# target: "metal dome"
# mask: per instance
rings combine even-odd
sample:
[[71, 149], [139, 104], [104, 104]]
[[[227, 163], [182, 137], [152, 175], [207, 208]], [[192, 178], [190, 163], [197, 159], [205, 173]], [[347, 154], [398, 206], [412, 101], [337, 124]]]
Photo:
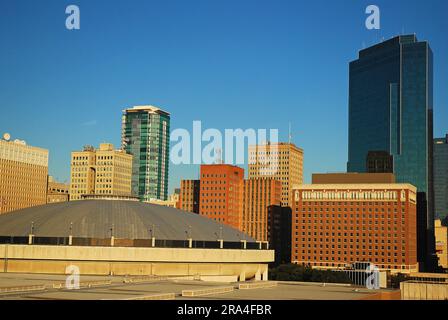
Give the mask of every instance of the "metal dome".
[[74, 237], [97, 238], [105, 238], [110, 237], [112, 232], [114, 237], [124, 239], [150, 239], [153, 231], [156, 239], [177, 240], [184, 240], [190, 237], [195, 240], [208, 241], [215, 241], [221, 237], [225, 241], [233, 241], [246, 240], [251, 243], [256, 241], [240, 231], [196, 214], [158, 205], [143, 203], [135, 201], [101, 200], [85, 200], [44, 205], [20, 210], [0, 215], [0, 236], [28, 236], [33, 228], [33, 234], [38, 237], [68, 237], [71, 233]]

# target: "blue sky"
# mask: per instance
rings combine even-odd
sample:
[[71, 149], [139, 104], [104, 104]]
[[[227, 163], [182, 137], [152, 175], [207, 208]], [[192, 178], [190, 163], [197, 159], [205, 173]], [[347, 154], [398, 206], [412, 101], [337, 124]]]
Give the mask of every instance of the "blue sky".
[[[171, 127], [191, 129], [193, 120], [201, 120], [204, 128], [279, 128], [281, 140], [288, 140], [288, 122], [292, 123], [293, 141], [305, 151], [305, 181], [309, 181], [312, 172], [345, 171], [347, 158], [348, 62], [356, 59], [358, 50], [401, 33], [416, 33], [419, 40], [429, 40], [434, 53], [434, 75], [435, 137], [448, 132], [448, 36], [448, 2], [444, 0], [410, 1], [377, 1], [341, 0], [337, 1], [197, 0], [186, 1], [100, 0], [0, 0], [0, 132], [9, 132], [13, 137], [50, 150], [50, 173], [60, 180], [69, 180], [70, 153], [86, 144], [97, 145], [103, 141], [120, 145], [121, 111], [126, 107], [144, 104], [158, 105], [172, 113]], [[178, 186], [180, 178], [196, 178], [198, 166], [170, 166], [170, 190]], [[81, 31], [70, 31], [65, 28], [65, 7], [70, 4], [79, 5], [81, 12]], [[381, 30], [366, 30], [364, 23], [366, 18], [365, 9], [369, 4], [378, 5], [381, 11]]]

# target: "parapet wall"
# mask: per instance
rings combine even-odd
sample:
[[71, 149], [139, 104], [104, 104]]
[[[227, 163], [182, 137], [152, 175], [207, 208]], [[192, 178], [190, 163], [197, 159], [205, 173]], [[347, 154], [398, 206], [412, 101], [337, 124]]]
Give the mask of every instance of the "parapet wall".
[[172, 276], [200, 275], [209, 276], [233, 276], [244, 280], [252, 278], [267, 280], [267, 264], [274, 260], [274, 251], [270, 250], [191, 249], [179, 248], [152, 248], [60, 246], [20, 245], [0, 245], [0, 272], [33, 273], [65, 274], [68, 265], [74, 265], [79, 268], [81, 274], [90, 275], [149, 275]]

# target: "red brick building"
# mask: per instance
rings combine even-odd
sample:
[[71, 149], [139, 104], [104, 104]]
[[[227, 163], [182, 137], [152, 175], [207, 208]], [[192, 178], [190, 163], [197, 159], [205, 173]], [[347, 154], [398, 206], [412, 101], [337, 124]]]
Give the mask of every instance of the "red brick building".
[[301, 185], [293, 187], [292, 227], [292, 240], [291, 259], [293, 263], [308, 264], [314, 267], [327, 268], [342, 268], [354, 262], [371, 262], [381, 269], [385, 269], [397, 272], [418, 272], [417, 246], [416, 188], [409, 184], [390, 183], [390, 178], [387, 183], [381, 183], [371, 174], [356, 175], [330, 174], [326, 181], [323, 175], [319, 175], [319, 184]]
[[242, 230], [243, 220], [243, 200], [244, 178], [244, 169], [236, 166], [225, 164], [213, 164], [209, 165], [201, 165], [200, 174], [200, 199], [199, 214], [215, 220], [224, 224], [229, 225], [239, 230]]

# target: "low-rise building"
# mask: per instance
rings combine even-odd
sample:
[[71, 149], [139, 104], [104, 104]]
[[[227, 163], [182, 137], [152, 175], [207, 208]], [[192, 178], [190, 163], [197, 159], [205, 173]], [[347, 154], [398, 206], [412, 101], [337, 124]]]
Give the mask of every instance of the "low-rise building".
[[51, 176], [48, 177], [47, 196], [47, 203], [51, 203], [64, 202], [69, 201], [69, 191], [70, 185], [68, 184], [58, 182]]

